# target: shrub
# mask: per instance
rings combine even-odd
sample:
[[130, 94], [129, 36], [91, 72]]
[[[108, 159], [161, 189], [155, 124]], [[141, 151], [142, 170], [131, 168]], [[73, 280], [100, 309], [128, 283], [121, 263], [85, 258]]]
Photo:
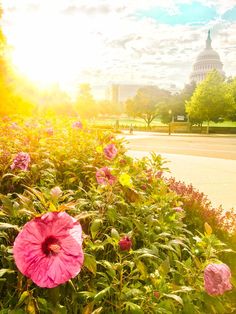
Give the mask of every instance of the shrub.
[[[87, 129], [85, 121], [82, 128], [72, 128], [73, 121], [66, 119], [58, 121], [31, 120], [27, 122], [19, 119], [3, 121], [0, 125], [2, 137], [0, 143], [0, 207], [0, 269], [0, 303], [1, 313], [106, 313], [233, 313], [236, 308], [233, 289], [219, 296], [210, 296], [204, 289], [204, 270], [208, 264], [221, 264], [220, 256], [230, 251], [230, 247], [221, 242], [207, 223], [202, 231], [201, 227], [206, 220], [202, 220], [201, 211], [193, 209], [195, 205], [184, 203], [185, 196], [191, 195], [190, 190], [181, 196], [162, 175], [165, 165], [161, 157], [154, 154], [149, 158], [135, 160], [125, 155], [125, 149], [122, 142], [111, 133]], [[57, 287], [49, 289], [36, 286], [31, 279], [23, 276], [16, 267], [11, 249], [17, 236], [27, 222], [48, 212], [65, 212], [79, 221], [83, 231], [83, 241], [84, 263], [78, 276]], [[27, 153], [31, 157], [26, 169], [11, 168], [14, 158], [20, 152]], [[49, 253], [58, 255], [60, 243], [56, 244]], [[112, 180], [98, 180], [98, 171], [101, 179], [101, 168], [105, 177], [109, 175]], [[112, 158], [106, 158], [106, 147], [112, 148]], [[10, 128], [13, 122], [17, 122], [18, 128]], [[53, 127], [53, 132], [45, 132], [49, 127]], [[192, 209], [192, 221], [188, 216]], [[181, 206], [184, 210], [176, 210]], [[73, 254], [72, 248], [68, 254]]]

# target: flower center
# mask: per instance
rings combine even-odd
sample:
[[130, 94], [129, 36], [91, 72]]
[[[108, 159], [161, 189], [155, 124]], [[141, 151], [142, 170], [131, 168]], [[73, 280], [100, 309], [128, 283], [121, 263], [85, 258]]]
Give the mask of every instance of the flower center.
[[60, 251], [60, 244], [58, 240], [53, 236], [48, 236], [42, 244], [42, 250], [44, 254], [48, 256], [49, 255], [55, 255], [59, 253]]

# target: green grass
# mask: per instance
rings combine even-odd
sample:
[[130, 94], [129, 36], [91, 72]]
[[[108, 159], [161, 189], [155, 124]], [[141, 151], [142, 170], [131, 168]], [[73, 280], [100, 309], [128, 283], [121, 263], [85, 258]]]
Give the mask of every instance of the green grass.
[[[92, 123], [94, 125], [103, 125], [114, 126], [115, 128], [116, 122], [117, 121], [119, 121], [119, 126], [120, 128], [129, 126], [132, 124], [133, 127], [145, 127], [146, 125], [145, 121], [143, 119], [137, 118], [133, 119], [128, 117], [122, 117], [118, 118], [114, 117], [100, 117], [95, 119]], [[215, 127], [236, 127], [236, 121], [232, 122], [233, 121], [223, 121], [225, 122], [218, 123], [210, 122], [210, 126]], [[161, 123], [160, 119], [155, 119], [151, 124], [151, 126], [162, 126], [167, 125], [162, 123]], [[207, 123], [203, 123], [203, 127], [207, 125]]]
[[[218, 123], [210, 122], [210, 126], [219, 127], [236, 127], [236, 121], [223, 121], [225, 122]], [[207, 124], [208, 123], [204, 123], [203, 126], [206, 126]]]

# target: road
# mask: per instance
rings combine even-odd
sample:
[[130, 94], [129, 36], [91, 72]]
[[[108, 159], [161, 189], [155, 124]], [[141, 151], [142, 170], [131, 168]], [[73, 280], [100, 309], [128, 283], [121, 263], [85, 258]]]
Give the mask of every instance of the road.
[[225, 209], [236, 208], [236, 136], [231, 136], [221, 135], [217, 136], [209, 135], [211, 136], [187, 135], [167, 135], [154, 133], [136, 132], [134, 135], [123, 134], [123, 137], [128, 141], [127, 146], [130, 155], [139, 158], [147, 155], [152, 151], [161, 155], [169, 161], [168, 166], [173, 176], [177, 179], [188, 183], [192, 183], [195, 187], [208, 196], [214, 206], [222, 205]]

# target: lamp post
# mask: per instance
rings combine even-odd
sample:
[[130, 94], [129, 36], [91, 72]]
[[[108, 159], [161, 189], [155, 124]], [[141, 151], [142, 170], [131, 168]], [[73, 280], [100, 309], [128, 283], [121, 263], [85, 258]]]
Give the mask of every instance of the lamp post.
[[171, 135], [171, 127], [172, 115], [172, 111], [173, 110], [169, 109], [168, 114], [169, 114], [169, 118], [168, 131], [168, 135]]

